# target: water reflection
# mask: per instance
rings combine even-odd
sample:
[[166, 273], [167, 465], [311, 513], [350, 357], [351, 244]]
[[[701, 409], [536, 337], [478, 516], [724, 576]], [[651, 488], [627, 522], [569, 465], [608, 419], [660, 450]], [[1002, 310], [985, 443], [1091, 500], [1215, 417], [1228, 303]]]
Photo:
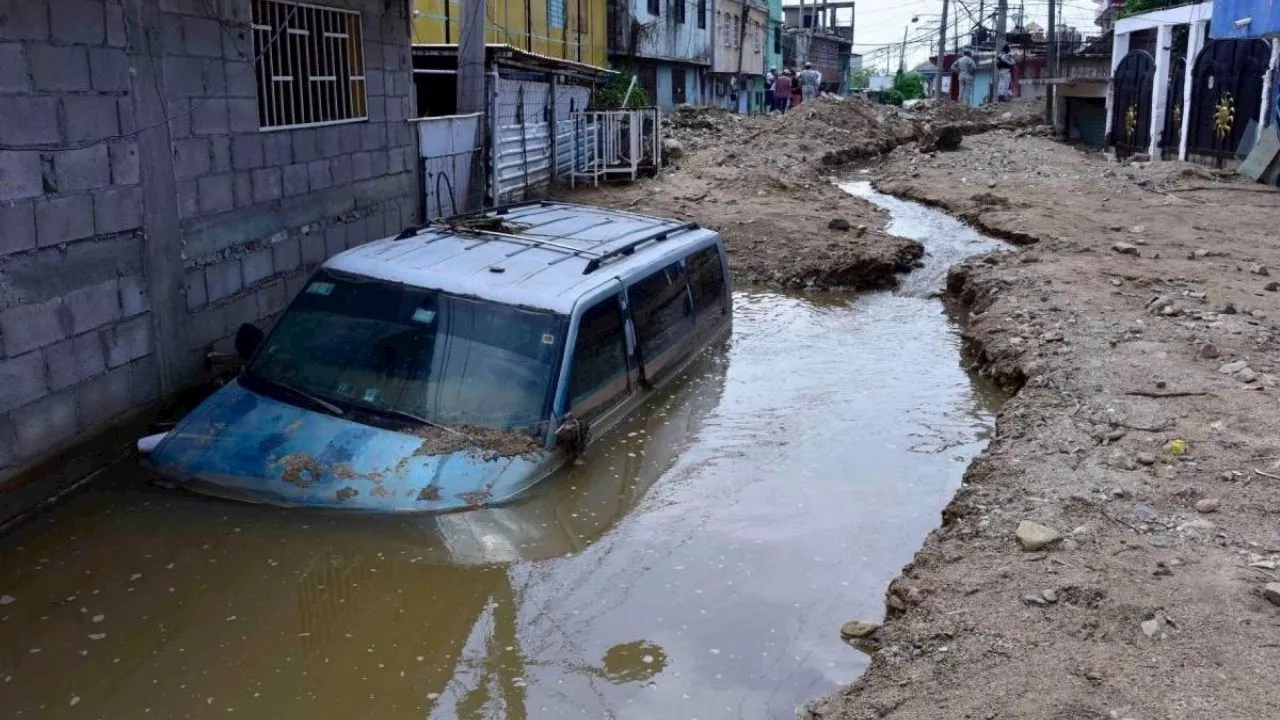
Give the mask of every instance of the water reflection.
[[933, 526], [991, 425], [994, 402], [958, 366], [958, 332], [937, 303], [908, 293], [841, 296], [738, 293], [732, 341], [694, 366], [686, 378], [592, 448], [584, 461], [510, 506], [437, 517], [362, 517], [231, 504], [147, 488], [132, 468], [119, 468], [111, 478], [0, 542], [0, 626], [0, 705], [9, 717], [181, 717], [434, 718], [788, 718], [797, 704], [856, 676], [867, 660], [838, 639], [843, 620], [879, 618], [884, 589]]

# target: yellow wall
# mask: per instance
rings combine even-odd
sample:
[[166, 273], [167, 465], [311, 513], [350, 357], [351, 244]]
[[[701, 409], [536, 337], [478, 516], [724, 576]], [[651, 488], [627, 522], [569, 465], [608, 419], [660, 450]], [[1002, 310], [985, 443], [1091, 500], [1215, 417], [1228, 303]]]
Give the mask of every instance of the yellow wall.
[[[548, 3], [556, 0], [486, 0], [488, 17], [487, 42], [507, 44], [542, 55], [582, 62], [599, 67], [607, 67], [606, 14], [606, 0], [565, 0], [565, 28], [549, 28]], [[413, 42], [419, 44], [457, 43], [461, 3], [444, 0], [414, 0], [415, 17]], [[581, 57], [578, 53], [579, 13], [582, 20]], [[527, 20], [532, 17], [531, 29]]]

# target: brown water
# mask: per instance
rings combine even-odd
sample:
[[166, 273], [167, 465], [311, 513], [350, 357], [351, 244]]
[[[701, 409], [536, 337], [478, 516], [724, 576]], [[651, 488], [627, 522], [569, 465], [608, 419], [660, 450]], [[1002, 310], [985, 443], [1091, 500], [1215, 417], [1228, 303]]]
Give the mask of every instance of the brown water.
[[[128, 465], [0, 542], [0, 705], [6, 717], [75, 718], [563, 718], [791, 718], [797, 704], [858, 676], [867, 658], [839, 641], [838, 628], [844, 620], [880, 618], [884, 589], [932, 528], [990, 427], [997, 394], [976, 384], [960, 367], [958, 332], [937, 301], [924, 298], [937, 272], [918, 289], [852, 297], [737, 293], [734, 336], [624, 426], [593, 447], [586, 461], [512, 506], [433, 518], [371, 518], [235, 505], [148, 487]], [[968, 238], [941, 236], [928, 240], [935, 257], [975, 251]], [[912, 232], [911, 212], [933, 223], [932, 212], [910, 205], [897, 231]]]

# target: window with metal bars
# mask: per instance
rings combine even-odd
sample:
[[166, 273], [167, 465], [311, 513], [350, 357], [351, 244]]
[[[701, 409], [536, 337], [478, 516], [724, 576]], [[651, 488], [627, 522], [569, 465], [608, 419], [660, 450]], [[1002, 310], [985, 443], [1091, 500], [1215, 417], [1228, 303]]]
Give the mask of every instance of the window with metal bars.
[[675, 21], [679, 24], [685, 23], [686, 19], [686, 9], [685, 4], [687, 0], [673, 0], [673, 13]]
[[698, 20], [697, 25], [699, 29], [707, 29], [707, 0], [697, 0], [697, 16]]
[[260, 127], [265, 130], [340, 123], [368, 119], [361, 16], [356, 12], [282, 0], [253, 0], [253, 16]]
[[564, 28], [566, 21], [566, 0], [548, 0], [547, 6], [548, 12], [548, 21], [549, 27], [556, 28]]
[[647, 0], [647, 7], [649, 14], [656, 16], [660, 16], [661, 0]]

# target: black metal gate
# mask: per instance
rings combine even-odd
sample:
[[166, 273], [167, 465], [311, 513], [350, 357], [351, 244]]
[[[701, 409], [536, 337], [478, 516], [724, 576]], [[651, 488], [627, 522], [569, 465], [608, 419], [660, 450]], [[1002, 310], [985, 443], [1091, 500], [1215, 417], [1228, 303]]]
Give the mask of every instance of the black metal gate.
[[1270, 61], [1270, 48], [1267, 42], [1259, 40], [1215, 40], [1209, 42], [1196, 60], [1192, 76], [1192, 98], [1189, 109], [1188, 152], [1226, 158], [1235, 154], [1243, 139], [1250, 120], [1258, 120], [1261, 111], [1263, 78]]
[[1152, 55], [1144, 51], [1133, 51], [1126, 55], [1118, 65], [1113, 78], [1114, 90], [1111, 129], [1111, 144], [1115, 147], [1117, 155], [1121, 157], [1148, 151], [1150, 142], [1151, 107], [1155, 70], [1155, 63]]
[[1180, 143], [1181, 130], [1184, 111], [1186, 70], [1187, 62], [1185, 57], [1178, 57], [1173, 60], [1168, 86], [1168, 91], [1164, 126], [1159, 146], [1164, 149], [1178, 150]]

